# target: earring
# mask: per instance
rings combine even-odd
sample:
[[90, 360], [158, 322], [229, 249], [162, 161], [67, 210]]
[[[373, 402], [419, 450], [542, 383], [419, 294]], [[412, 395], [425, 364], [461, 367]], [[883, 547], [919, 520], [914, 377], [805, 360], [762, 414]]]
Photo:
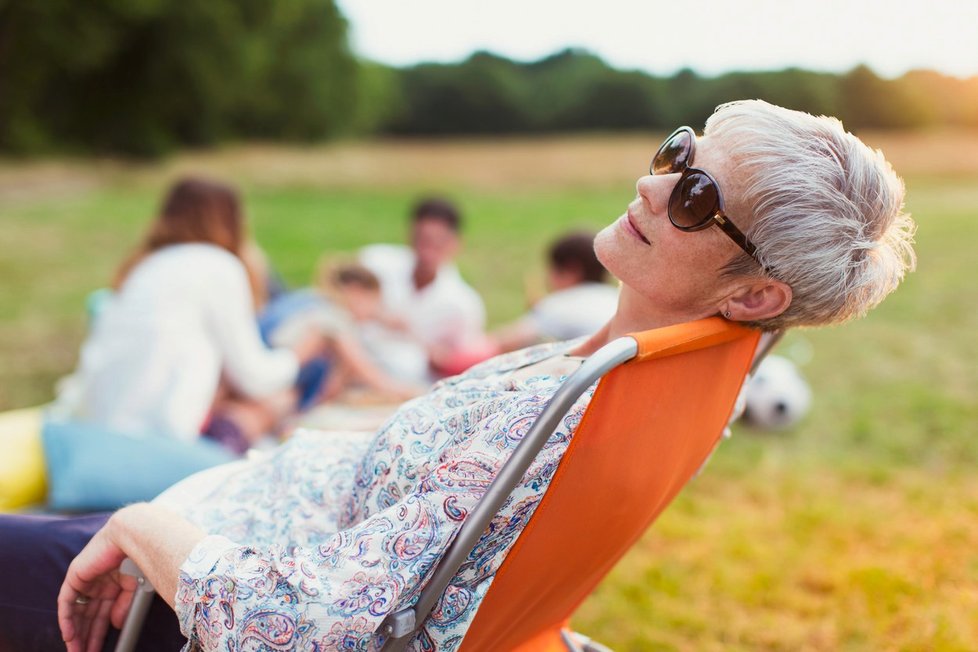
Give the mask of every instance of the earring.
[[727, 310], [723, 312], [723, 314], [724, 318], [729, 319], [730, 319], [731, 314], [729, 310]]

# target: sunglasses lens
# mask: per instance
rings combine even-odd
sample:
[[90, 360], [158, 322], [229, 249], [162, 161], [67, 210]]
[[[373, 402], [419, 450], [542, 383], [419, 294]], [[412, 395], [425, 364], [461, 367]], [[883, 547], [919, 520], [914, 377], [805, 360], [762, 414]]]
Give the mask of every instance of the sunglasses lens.
[[677, 227], [691, 229], [699, 228], [707, 224], [719, 206], [719, 195], [717, 186], [707, 175], [697, 172], [691, 172], [680, 179], [671, 195], [669, 205], [669, 215], [671, 220]]
[[668, 174], [682, 171], [687, 165], [691, 151], [692, 137], [690, 133], [684, 130], [673, 134], [660, 148], [652, 161], [652, 174]]

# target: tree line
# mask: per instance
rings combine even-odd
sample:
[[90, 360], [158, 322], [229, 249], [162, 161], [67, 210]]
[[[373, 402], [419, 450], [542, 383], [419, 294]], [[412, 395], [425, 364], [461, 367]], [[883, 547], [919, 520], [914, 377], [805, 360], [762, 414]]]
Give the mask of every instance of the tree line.
[[840, 117], [849, 129], [877, 128], [884, 129], [927, 128], [935, 125], [978, 128], [978, 76], [963, 80], [924, 70], [909, 72], [896, 79], [884, 79], [862, 64], [843, 74], [816, 72], [793, 68], [778, 71], [734, 72], [708, 78], [686, 68], [669, 77], [613, 69], [596, 56], [585, 51], [568, 49], [536, 62], [520, 63], [485, 52], [477, 53], [462, 63], [445, 65], [425, 64], [396, 71], [398, 101], [379, 128], [388, 133], [438, 135], [644, 129], [670, 130], [679, 124], [702, 125], [718, 104], [735, 99], [759, 98], [790, 108]]
[[282, 4], [259, 0], [209, 0], [205, 3], [175, 3], [162, 0], [44, 0], [0, 0], [0, 150], [16, 154], [56, 152], [116, 153], [154, 157], [176, 147], [206, 146], [229, 140], [255, 139], [306, 142], [346, 135], [444, 136], [651, 129], [668, 130], [679, 124], [701, 125], [717, 104], [734, 99], [760, 98], [791, 108], [841, 117], [850, 129], [875, 128], [978, 127], [978, 77], [963, 80], [930, 71], [913, 71], [895, 79], [883, 79], [863, 65], [840, 75], [796, 69], [762, 72], [735, 72], [709, 78], [687, 69], [667, 77], [614, 69], [592, 53], [571, 48], [535, 62], [518, 62], [484, 51], [461, 62], [394, 68], [356, 59], [347, 46], [347, 24], [332, 0], [292, 0]]
[[363, 71], [347, 47], [345, 22], [332, 0], [291, 0], [277, 3], [264, 0], [208, 0], [204, 2], [170, 2], [166, 0], [0, 0], [0, 148], [15, 152], [78, 151], [157, 155], [177, 146], [202, 146], [239, 138], [306, 141], [329, 138], [350, 129], [366, 114], [357, 107], [357, 87]]

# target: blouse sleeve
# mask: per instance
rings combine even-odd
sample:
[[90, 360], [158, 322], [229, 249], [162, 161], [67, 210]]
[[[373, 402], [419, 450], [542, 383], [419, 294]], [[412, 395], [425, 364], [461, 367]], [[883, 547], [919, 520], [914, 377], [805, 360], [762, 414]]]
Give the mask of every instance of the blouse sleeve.
[[286, 388], [294, 382], [298, 374], [299, 361], [290, 349], [270, 349], [261, 341], [248, 282], [243, 266], [229, 254], [226, 265], [216, 266], [212, 273], [213, 283], [207, 301], [207, 317], [222, 359], [222, 367], [232, 385], [247, 396], [262, 397]]
[[[336, 533], [315, 548], [251, 547], [214, 535], [201, 540], [181, 567], [175, 606], [182, 632], [191, 640], [191, 649], [213, 650], [242, 649], [316, 649], [373, 650], [376, 632], [387, 614], [414, 602], [439, 560], [519, 439], [518, 435], [543, 407], [545, 399], [533, 395], [511, 402], [472, 425], [475, 434], [461, 437], [436, 454], [430, 466], [419, 468], [420, 478], [412, 492], [398, 498], [396, 488], [382, 491], [388, 502], [354, 526]], [[538, 500], [545, 490], [559, 450], [565, 445], [575, 421], [571, 419], [554, 435], [523, 480], [521, 506]], [[504, 552], [521, 530], [520, 518], [502, 519], [482, 547]], [[376, 473], [385, 474], [398, 466], [396, 454], [389, 463], [378, 464]]]
[[193, 646], [208, 650], [277, 648], [288, 643], [289, 649], [370, 649], [370, 641], [386, 615], [415, 596], [490, 479], [490, 466], [469, 460], [441, 464], [423, 481], [418, 491], [351, 528], [338, 533], [316, 549], [287, 550], [276, 545], [263, 549], [239, 545], [219, 535], [204, 538], [181, 566], [175, 606], [182, 630]]

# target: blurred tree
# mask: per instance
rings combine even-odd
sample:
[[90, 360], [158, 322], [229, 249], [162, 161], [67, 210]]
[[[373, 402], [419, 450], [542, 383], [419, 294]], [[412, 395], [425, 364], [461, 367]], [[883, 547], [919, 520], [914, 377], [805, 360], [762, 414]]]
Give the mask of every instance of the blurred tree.
[[530, 96], [530, 112], [537, 130], [621, 129], [648, 128], [654, 126], [658, 115], [661, 111], [658, 88], [653, 78], [638, 72], [624, 72], [612, 69], [594, 54], [581, 49], [567, 49], [539, 61], [524, 65], [534, 92]]
[[653, 125], [659, 108], [650, 85], [646, 83], [647, 79], [623, 73], [611, 76], [605, 75], [582, 86], [554, 120], [553, 127], [560, 130], [602, 129], [607, 130], [627, 130], [647, 128]]
[[[699, 76], [695, 71], [689, 68], [684, 68], [671, 77], [665, 80], [666, 97], [665, 105], [670, 116], [669, 125], [673, 127], [684, 124], [698, 127], [702, 125], [712, 112], [717, 103], [716, 99], [717, 95], [710, 80]], [[723, 101], [742, 98], [732, 97], [726, 97]]]
[[244, 59], [248, 67], [243, 78], [252, 81], [238, 87], [237, 101], [232, 111], [237, 132], [247, 135], [294, 140], [322, 139], [348, 130], [355, 120], [358, 98], [357, 64], [348, 50], [346, 42], [346, 23], [331, 0], [308, 0], [273, 3], [262, 0], [236, 0], [244, 14], [248, 53]]
[[851, 130], [869, 127], [884, 128], [902, 128], [920, 126], [925, 118], [905, 84], [898, 81], [887, 81], [877, 76], [871, 69], [864, 65], [859, 65], [840, 78], [840, 105], [836, 113]]
[[404, 101], [401, 85], [399, 84], [398, 73], [395, 69], [369, 61], [361, 61], [360, 64], [356, 94], [356, 106], [355, 119], [351, 126], [351, 132], [357, 134], [371, 134], [383, 129], [400, 115]]
[[464, 64], [449, 65], [425, 64], [405, 69], [401, 74], [401, 88], [403, 103], [399, 112], [388, 127], [389, 132], [431, 135], [466, 133], [472, 134], [526, 131], [532, 123], [527, 107], [530, 90], [518, 65], [507, 59], [483, 52], [473, 54]]
[[907, 73], [898, 80], [902, 85], [922, 124], [927, 126], [940, 125], [978, 127], [978, 76], [963, 80], [948, 76], [929, 70], [915, 70]]
[[736, 72], [706, 78], [687, 68], [668, 78], [615, 70], [593, 54], [579, 49], [567, 49], [536, 62], [519, 63], [483, 52], [460, 64], [420, 65], [396, 72], [405, 102], [386, 130], [402, 134], [434, 134], [515, 133], [527, 131], [570, 131], [596, 129], [670, 129], [680, 124], [702, 125], [718, 104], [734, 100], [759, 98], [786, 107], [814, 113], [842, 117], [848, 128], [911, 128], [937, 124], [978, 126], [978, 78], [962, 80], [927, 72], [915, 72], [893, 80], [883, 79], [866, 66], [859, 66], [844, 75], [808, 71], [794, 68], [777, 71]]
[[259, 0], [211, 0], [201, 3], [174, 3], [161, 0], [92, 0], [82, 3], [65, 0], [2, 0], [0, 7], [0, 147], [15, 152], [73, 148], [153, 155], [178, 144], [201, 145], [229, 137], [320, 138], [339, 133], [353, 122], [358, 96], [357, 65], [346, 45], [346, 23], [331, 0], [292, 0], [287, 3], [270, 3]]
[[779, 71], [745, 72], [729, 73], [717, 78], [710, 101], [717, 103], [739, 99], [762, 99], [778, 105], [815, 114], [831, 114], [838, 104], [838, 76], [824, 73], [818, 73], [792, 68]]

